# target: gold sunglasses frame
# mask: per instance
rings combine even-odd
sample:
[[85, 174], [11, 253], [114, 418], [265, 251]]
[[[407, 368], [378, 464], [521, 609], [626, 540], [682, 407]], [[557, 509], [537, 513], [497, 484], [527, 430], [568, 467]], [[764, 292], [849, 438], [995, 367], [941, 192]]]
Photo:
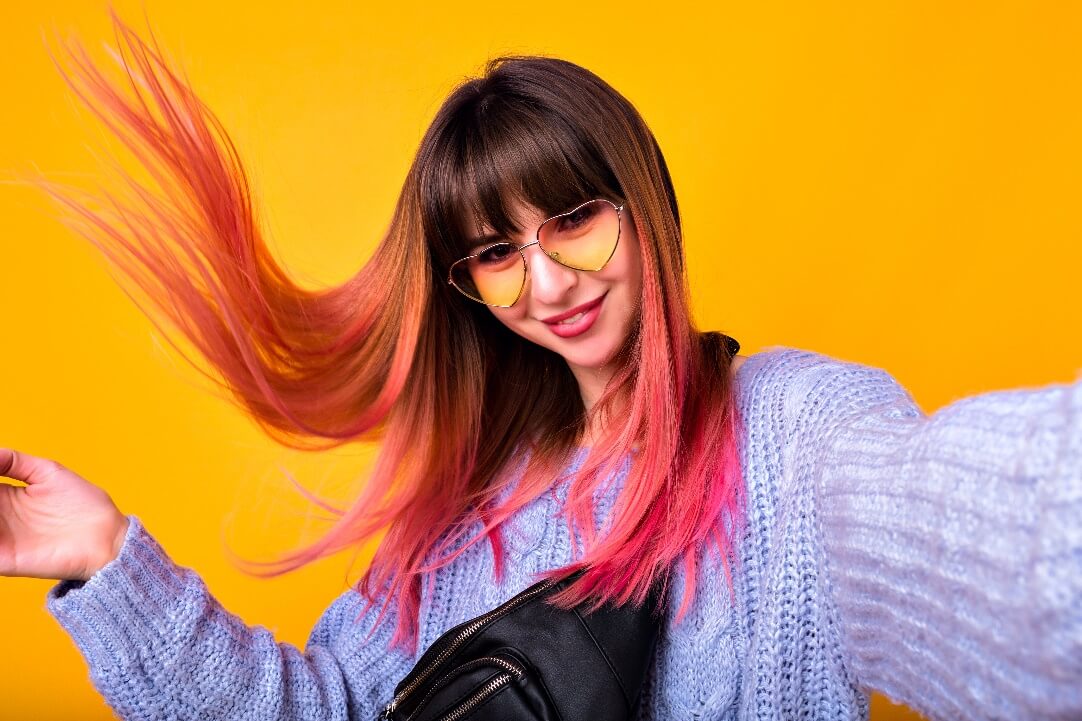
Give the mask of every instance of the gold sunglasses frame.
[[[595, 198], [586, 201], [568, 211], [547, 218], [539, 225], [535, 234], [535, 240], [524, 244], [515, 248], [522, 260], [523, 276], [519, 291], [514, 301], [508, 305], [490, 304], [478, 299], [467, 293], [454, 282], [452, 277], [455, 266], [478, 256], [495, 246], [504, 244], [514, 245], [505, 241], [489, 244], [474, 254], [466, 256], [452, 263], [448, 270], [447, 282], [464, 296], [475, 302], [492, 307], [508, 308], [513, 306], [521, 297], [526, 284], [526, 275], [528, 271], [528, 264], [523, 250], [533, 245], [538, 245], [548, 258], [559, 264], [570, 269], [591, 272], [601, 271], [609, 262], [617, 249], [622, 232], [622, 211], [627, 203], [618, 204], [606, 198]], [[559, 253], [548, 253], [540, 243], [540, 233], [545, 224], [562, 217], [570, 215], [587, 205], [599, 201], [609, 203], [617, 212], [618, 225], [616, 241], [610, 254], [601, 266], [595, 269], [576, 268], [561, 261], [556, 257]]]

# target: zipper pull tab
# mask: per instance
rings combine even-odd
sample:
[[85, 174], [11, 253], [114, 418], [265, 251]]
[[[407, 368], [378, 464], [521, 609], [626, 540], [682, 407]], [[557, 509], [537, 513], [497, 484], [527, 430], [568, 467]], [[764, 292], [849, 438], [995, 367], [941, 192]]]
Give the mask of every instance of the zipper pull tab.
[[378, 717], [378, 721], [386, 721], [390, 719], [393, 712], [395, 708], [395, 702], [393, 698], [384, 708]]

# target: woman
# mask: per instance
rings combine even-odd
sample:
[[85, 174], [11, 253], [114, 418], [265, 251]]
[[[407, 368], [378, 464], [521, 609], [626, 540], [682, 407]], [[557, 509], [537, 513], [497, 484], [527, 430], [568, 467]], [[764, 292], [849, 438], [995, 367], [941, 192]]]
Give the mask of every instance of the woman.
[[879, 690], [935, 718], [1076, 718], [1082, 711], [1082, 383], [975, 395], [927, 417], [887, 372], [794, 348], [775, 348], [743, 358], [723, 334], [699, 332], [691, 322], [676, 198], [660, 148], [632, 105], [593, 73], [562, 60], [528, 57], [499, 59], [450, 94], [420, 143], [384, 240], [366, 267], [339, 288], [314, 293], [296, 287], [266, 252], [252, 211], [243, 169], [223, 129], [155, 54], [121, 26], [134, 58], [136, 100], [126, 98], [86, 64], [79, 75], [110, 125], [157, 175], [165, 195], [144, 195], [140, 213], [107, 219], [57, 195], [90, 222], [90, 236], [217, 368], [223, 382], [270, 433], [294, 445], [325, 447], [361, 439], [382, 441], [380, 460], [365, 491], [320, 541], [281, 560], [278, 571], [296, 568], [388, 530], [367, 574], [325, 610], [302, 652], [223, 610], [194, 571], [176, 566], [136, 515], [124, 515], [99, 488], [53, 461], [0, 449], [0, 473], [29, 485], [0, 488], [0, 575], [57, 578], [46, 605], [78, 645], [104, 698], [124, 719], [365, 719], [375, 717], [423, 650], [447, 629], [502, 602], [540, 577], [587, 569], [559, 602], [642, 601], [655, 581], [666, 589], [664, 626], [638, 710], [640, 718], [865, 718], [870, 690]]

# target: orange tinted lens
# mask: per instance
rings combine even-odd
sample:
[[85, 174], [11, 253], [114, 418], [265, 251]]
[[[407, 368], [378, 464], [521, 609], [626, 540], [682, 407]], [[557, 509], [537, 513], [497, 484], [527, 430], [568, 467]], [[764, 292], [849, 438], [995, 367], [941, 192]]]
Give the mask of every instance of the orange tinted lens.
[[452, 267], [450, 275], [452, 282], [464, 293], [475, 300], [489, 305], [510, 306], [516, 301], [522, 289], [525, 277], [525, 266], [520, 252], [510, 243], [499, 243], [484, 249], [481, 253], [458, 262]]
[[550, 219], [543, 224], [539, 233], [540, 244], [545, 253], [561, 264], [575, 269], [594, 271], [602, 269], [613, 255], [617, 245], [619, 234], [619, 213], [613, 204], [604, 200], [593, 200], [566, 214]]

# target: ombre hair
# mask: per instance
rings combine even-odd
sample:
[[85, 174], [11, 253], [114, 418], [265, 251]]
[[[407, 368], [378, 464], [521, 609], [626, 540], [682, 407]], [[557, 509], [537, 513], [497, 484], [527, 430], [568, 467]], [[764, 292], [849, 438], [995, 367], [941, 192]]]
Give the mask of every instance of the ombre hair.
[[[660, 583], [668, 596], [677, 563], [686, 571], [676, 619], [682, 619], [695, 592], [696, 571], [711, 547], [719, 553], [732, 592], [731, 560], [743, 525], [743, 482], [736, 444], [742, 431], [730, 378], [732, 355], [719, 332], [698, 332], [692, 320], [676, 194], [658, 143], [633, 105], [594, 73], [563, 59], [537, 56], [504, 56], [489, 60], [480, 76], [464, 80], [448, 95], [422, 138], [397, 200], [389, 227], [369, 261], [341, 285], [314, 290], [300, 288], [268, 253], [242, 162], [224, 128], [165, 59], [156, 41], [147, 44], [113, 14], [129, 84], [110, 83], [78, 46], [69, 50], [75, 73], [63, 77], [76, 93], [140, 160], [159, 186], [156, 192], [123, 175], [132, 191], [125, 203], [111, 197], [112, 211], [97, 210], [49, 182], [41, 185], [71, 213], [66, 220], [100, 250], [145, 297], [148, 307], [128, 293], [152, 320], [158, 313], [211, 364], [211, 376], [276, 442], [313, 451], [357, 441], [380, 441], [378, 459], [366, 484], [347, 510], [310, 497], [335, 517], [321, 538], [269, 562], [251, 563], [253, 575], [278, 575], [385, 534], [356, 590], [397, 619], [391, 644], [415, 650], [422, 585], [430, 574], [481, 540], [490, 543], [498, 579], [503, 574], [503, 523], [553, 485], [582, 443], [593, 414], [604, 430], [572, 476], [562, 516], [577, 544], [572, 564], [546, 573], [556, 577], [583, 567], [587, 571], [553, 601], [560, 605], [644, 602], [652, 584]], [[518, 336], [446, 283], [447, 267], [467, 249], [466, 237], [482, 223], [503, 234], [519, 233], [509, 209], [521, 201], [551, 216], [594, 196], [625, 203], [641, 243], [642, 295], [632, 328], [616, 358], [618, 368], [595, 407], [586, 411], [573, 375], [561, 357]], [[634, 455], [604, 530], [595, 526], [594, 495], [630, 456]]]

